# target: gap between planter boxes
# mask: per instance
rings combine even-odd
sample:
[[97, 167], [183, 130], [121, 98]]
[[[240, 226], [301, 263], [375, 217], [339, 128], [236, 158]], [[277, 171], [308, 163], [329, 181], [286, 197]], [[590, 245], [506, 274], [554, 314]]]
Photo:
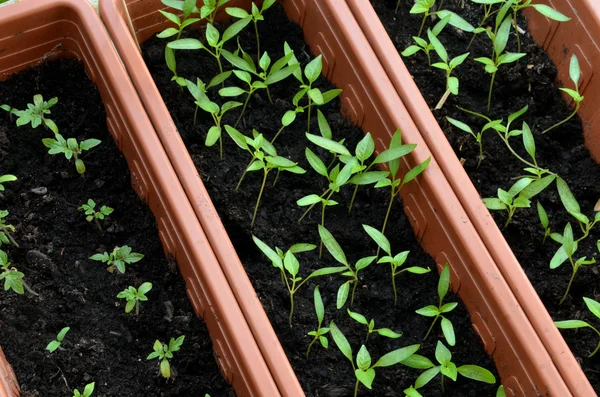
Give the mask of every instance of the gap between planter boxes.
[[[515, 298], [451, 190], [437, 164], [432, 161], [426, 173], [403, 194], [406, 211], [418, 236], [439, 265], [449, 261], [453, 268], [453, 289], [457, 290], [471, 313], [474, 325], [484, 342], [487, 351], [494, 356], [509, 395], [535, 396], [542, 394], [569, 396], [568, 390]], [[383, 71], [345, 3], [333, 1], [286, 1], [284, 5], [289, 17], [305, 28], [305, 38], [315, 53], [324, 54], [324, 75], [344, 90], [342, 97], [343, 109], [350, 119], [377, 137], [378, 151], [397, 127], [401, 127], [405, 141], [419, 145], [410, 161], [411, 167], [428, 157], [428, 150], [402, 103], [398, 99], [389, 81], [382, 77]], [[282, 394], [288, 396], [299, 396], [303, 393], [276, 337], [212, 204], [151, 77], [129, 33], [122, 1], [105, 0], [100, 3], [100, 11], [153, 123], [180, 178], [226, 275], [253, 331]], [[158, 12], [164, 6], [157, 0], [141, 2], [133, 0], [127, 2], [138, 40], [143, 41], [155, 33], [169, 26]]]
[[[64, 57], [78, 58], [84, 63], [90, 79], [97, 84], [106, 108], [108, 125], [117, 145], [128, 161], [133, 188], [154, 213], [165, 252], [173, 255], [178, 263], [187, 285], [187, 293], [197, 313], [204, 318], [208, 326], [219, 365], [240, 396], [277, 396], [277, 389], [234, 296], [185, 195], [156, 135], [151, 133], [152, 127], [123, 68], [106, 32], [94, 10], [87, 2], [78, 0], [54, 0], [41, 3], [31, 0], [25, 0], [3, 8], [0, 17], [3, 35], [0, 39], [0, 80], [42, 61]], [[15, 397], [19, 396], [19, 387], [11, 368], [0, 349], [0, 397]]]
[[[442, 169], [470, 219], [534, 327], [572, 394], [579, 396], [595, 396], [596, 394], [533, 287], [493, 219], [480, 198], [479, 194], [462, 166], [411, 76], [373, 8], [368, 0], [348, 0], [348, 4], [401, 99], [405, 101], [409, 112]], [[600, 65], [600, 53], [597, 39], [600, 35], [600, 4], [590, 0], [549, 0], [536, 2], [547, 4], [573, 19], [569, 23], [562, 24], [548, 19], [535, 11], [526, 12], [529, 21], [529, 29], [536, 42], [546, 50], [555, 63], [559, 72], [556, 79], [569, 82], [569, 61], [573, 53], [580, 59], [583, 79], [580, 90], [586, 97], [587, 104], [582, 103], [579, 113], [583, 121], [586, 145], [596, 160], [600, 159], [600, 119], [596, 111], [600, 98], [596, 93], [600, 87], [600, 80], [595, 78], [591, 65]]]

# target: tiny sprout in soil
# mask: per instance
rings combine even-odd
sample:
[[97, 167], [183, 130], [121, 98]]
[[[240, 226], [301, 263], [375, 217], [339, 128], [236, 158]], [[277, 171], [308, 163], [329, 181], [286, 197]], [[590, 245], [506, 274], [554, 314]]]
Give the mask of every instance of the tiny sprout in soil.
[[371, 357], [365, 345], [363, 343], [356, 356], [356, 365], [351, 346], [345, 336], [332, 320], [330, 324], [330, 333], [337, 347], [342, 353], [351, 363], [354, 374], [356, 378], [354, 393], [354, 397], [358, 396], [358, 388], [361, 383], [369, 389], [372, 389], [372, 384], [376, 375], [375, 368], [387, 367], [396, 365], [411, 357], [415, 352], [419, 350], [420, 345], [416, 344], [394, 350], [382, 356], [378, 361], [373, 364]]
[[69, 330], [70, 330], [70, 327], [64, 327], [58, 334], [56, 338], [57, 339], [52, 341], [46, 346], [46, 350], [48, 350], [51, 354], [55, 351], [60, 348], [61, 344]]
[[[422, 38], [413, 35], [413, 40], [415, 44], [408, 47], [401, 53], [402, 56], [407, 57], [411, 56], [420, 51], [422, 51], [427, 55], [428, 61], [428, 65], [432, 66], [431, 65], [431, 60], [430, 53], [434, 48], [433, 44]], [[431, 30], [432, 35], [437, 38], [437, 37], [448, 23], [450, 19], [450, 16], [447, 16], [436, 23], [436, 24]]]
[[129, 313], [133, 310], [134, 306], [136, 310], [136, 316], [140, 315], [139, 314], [140, 301], [147, 301], [148, 299], [146, 295], [152, 288], [152, 284], [149, 282], [144, 282], [136, 289], [135, 287], [131, 286], [118, 293], [117, 298], [124, 299], [127, 301], [125, 309], [125, 313]]
[[275, 2], [275, 0], [265, 0], [263, 3], [261, 8], [259, 9], [253, 1], [250, 13], [241, 8], [234, 7], [230, 7], [226, 9], [227, 14], [232, 16], [241, 20], [247, 20], [246, 25], [251, 21], [253, 22], [255, 31], [257, 47], [257, 59], [261, 58], [260, 57], [260, 40], [258, 30], [258, 21], [264, 21], [263, 13], [271, 7]]
[[115, 247], [110, 254], [106, 252], [93, 255], [89, 259], [105, 263], [109, 266], [107, 270], [112, 273], [115, 268], [121, 273], [125, 273], [127, 264], [132, 264], [141, 260], [144, 256], [143, 254], [132, 252], [132, 248], [126, 245], [119, 247]]
[[11, 224], [7, 224], [5, 220], [9, 213], [8, 211], [4, 210], [0, 210], [0, 247], [4, 244], [11, 244], [17, 247], [19, 247], [18, 243], [14, 239], [11, 233], [14, 233], [15, 227]]
[[78, 388], [74, 390], [74, 394], [73, 397], [90, 397], [92, 394], [94, 390], [95, 386], [95, 381], [91, 383], [87, 384], [84, 389], [83, 392], [79, 392]]
[[373, 318], [369, 321], [361, 314], [347, 309], [348, 315], [354, 320], [359, 323], [367, 326], [367, 334], [365, 340], [365, 344], [368, 340], [370, 334], [375, 333], [388, 338], [393, 339], [401, 338], [402, 334], [401, 333], [397, 333], [392, 330], [388, 328], [383, 328], [375, 329], [375, 323]]
[[[588, 323], [584, 321], [580, 320], [566, 320], [562, 321], [556, 321], [555, 324], [559, 329], [569, 329], [590, 328], [594, 331], [600, 336], [600, 331]], [[600, 320], [600, 303], [592, 299], [586, 297], [582, 297], [589, 311], [596, 317]], [[588, 355], [588, 358], [592, 358], [600, 349], [600, 341], [592, 353]]]
[[78, 157], [85, 151], [87, 151], [99, 145], [102, 141], [95, 139], [89, 139], [79, 142], [74, 138], [68, 138], [66, 141], [61, 135], [57, 133], [54, 138], [46, 138], [42, 139], [43, 144], [49, 149], [48, 153], [52, 155], [63, 153], [68, 160], [74, 157], [75, 161], [75, 166], [78, 173], [81, 174], [85, 173], [86, 168], [84, 162]]
[[[232, 74], [231, 70], [226, 72], [221, 73], [214, 77], [207, 86], [199, 77], [195, 83], [187, 79], [183, 79], [181, 84], [186, 86], [191, 95], [194, 97], [196, 108], [195, 106], [194, 119], [194, 126], [196, 123], [198, 108], [202, 106], [203, 110], [204, 110], [212, 115], [216, 125], [220, 125], [220, 120], [225, 112], [231, 109], [223, 110], [221, 108], [219, 112], [211, 103], [213, 103], [206, 95], [208, 89], [224, 82]], [[220, 113], [221, 113], [218, 119], [214, 118]]]
[[18, 117], [16, 121], [16, 125], [19, 126], [30, 124], [32, 128], [36, 128], [43, 124], [46, 127], [51, 130], [54, 134], [58, 134], [58, 128], [53, 120], [45, 117], [45, 115], [51, 113], [50, 108], [54, 106], [59, 100], [55, 97], [48, 101], [44, 101], [42, 95], [36, 94], [34, 97], [34, 104], [29, 103], [26, 110], [21, 110], [15, 109], [7, 105], [1, 105], [0, 108]]
[[157, 340], [155, 342], [153, 346], [154, 351], [148, 355], [147, 360], [157, 359], [160, 360], [160, 373], [163, 377], [167, 379], [171, 378], [171, 366], [169, 360], [173, 358], [173, 353], [179, 351], [186, 337], [182, 335], [176, 339], [171, 338], [169, 344], [164, 344]]
[[16, 181], [17, 179], [17, 177], [13, 175], [8, 174], [6, 175], [0, 175], [0, 192], [4, 191], [5, 190], [4, 183], [9, 182]]
[[82, 205], [79, 209], [85, 212], [87, 222], [91, 222], [94, 221], [99, 230], [102, 232], [102, 228], [99, 220], [104, 220], [105, 217], [110, 215], [114, 210], [113, 208], [103, 205], [98, 212], [96, 209], [96, 204], [94, 200], [88, 199], [87, 203]]
[[415, 266], [410, 267], [399, 270], [405, 262], [409, 254], [409, 251], [403, 251], [394, 256], [392, 254], [390, 242], [383, 233], [368, 225], [363, 225], [364, 229], [377, 244], [379, 248], [377, 250], [382, 249], [387, 255], [379, 259], [377, 263], [389, 263], [391, 267], [392, 284], [394, 295], [394, 305], [397, 305], [397, 299], [396, 276], [405, 271], [416, 274], [424, 274], [430, 272], [431, 268], [426, 268]]
[[326, 334], [329, 333], [329, 328], [321, 326], [324, 318], [324, 307], [323, 303], [319, 289], [319, 286], [315, 286], [314, 291], [314, 300], [315, 312], [317, 317], [318, 323], [317, 329], [312, 331], [308, 332], [308, 335], [313, 337], [313, 338], [307, 349], [306, 354], [307, 359], [310, 353], [311, 348], [316, 341], [318, 340], [323, 347], [327, 349], [329, 344]]
[[0, 270], [2, 271], [0, 274], [0, 281], [4, 279], [4, 290], [7, 291], [12, 290], [18, 294], [24, 294], [24, 284], [22, 280], [25, 275], [23, 273], [18, 271], [15, 267], [11, 267], [11, 263], [8, 259], [8, 255], [4, 251], [0, 250]]
[[416, 313], [426, 317], [435, 317], [425, 336], [424, 341], [428, 337], [438, 319], [441, 318], [441, 326], [443, 334], [447, 342], [451, 346], [455, 346], [456, 341], [453, 323], [442, 314], [451, 312], [459, 304], [455, 302], [443, 303], [444, 298], [448, 292], [450, 283], [450, 271], [449, 264], [446, 263], [440, 275], [437, 289], [439, 300], [438, 306], [430, 305], [417, 310]]

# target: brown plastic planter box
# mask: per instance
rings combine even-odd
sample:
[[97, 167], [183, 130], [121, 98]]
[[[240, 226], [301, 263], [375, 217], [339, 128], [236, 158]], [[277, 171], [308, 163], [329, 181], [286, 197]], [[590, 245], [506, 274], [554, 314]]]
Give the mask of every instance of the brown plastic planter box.
[[[572, 395], [584, 397], [597, 396], [593, 389], [534, 289], [462, 166], [411, 76], [373, 8], [368, 0], [346, 0], [401, 99], [405, 102], [409, 112], [467, 214], [470, 222], [474, 227], [505, 278], [540, 338]], [[547, 51], [559, 70], [557, 80], [568, 81], [568, 63], [573, 52], [580, 58], [583, 80], [580, 87], [586, 99], [578, 112], [583, 121], [586, 145], [595, 159], [600, 160], [600, 116], [597, 111], [600, 104], [600, 79], [596, 76], [600, 66], [600, 2], [596, 0], [541, 0], [536, 2], [550, 5], [573, 20], [562, 24], [548, 19], [537, 12], [528, 12], [529, 30], [537, 43]], [[565, 395], [550, 389], [555, 397]]]
[[[48, 58], [76, 57], [84, 63], [88, 76], [98, 87], [106, 109], [108, 126], [117, 145], [126, 158], [131, 172], [132, 186], [153, 212], [157, 222], [160, 236], [165, 251], [176, 258], [186, 282], [188, 295], [196, 311], [207, 323], [218, 362], [225, 376], [233, 385], [239, 396], [277, 396], [277, 389], [264, 360], [207, 239], [198, 222], [176, 175], [121, 63], [108, 35], [94, 9], [84, 0], [50, 0], [44, 1], [25, 0], [1, 9], [0, 16], [0, 80]], [[0, 350], [0, 397], [18, 397], [19, 389], [15, 376]]]
[[[493, 356], [509, 396], [572, 396], [550, 357], [461, 205], [434, 158], [423, 176], [403, 190], [405, 210], [422, 245], [435, 259], [439, 266], [448, 261], [452, 267], [452, 286], [459, 294], [470, 312], [473, 324], [483, 341], [487, 352]], [[297, 379], [226, 232], [146, 66], [130, 33], [127, 15], [131, 17], [133, 28], [138, 40], [142, 42], [169, 25], [157, 11], [164, 7], [159, 0], [127, 0], [128, 13], [122, 0], [101, 0], [100, 12], [156, 130], [179, 177], [251, 328], [282, 395], [293, 397], [304, 395]], [[340, 0], [284, 0], [283, 4], [289, 17], [303, 27], [306, 40], [314, 54], [322, 54], [324, 58], [324, 75], [342, 89], [342, 111], [354, 122], [376, 138], [378, 150], [382, 150], [397, 127], [402, 129], [403, 141], [416, 144], [417, 148], [403, 164], [403, 169], [414, 166], [432, 155], [377, 59], [346, 3]], [[237, 5], [249, 5], [249, 1], [239, 1]]]

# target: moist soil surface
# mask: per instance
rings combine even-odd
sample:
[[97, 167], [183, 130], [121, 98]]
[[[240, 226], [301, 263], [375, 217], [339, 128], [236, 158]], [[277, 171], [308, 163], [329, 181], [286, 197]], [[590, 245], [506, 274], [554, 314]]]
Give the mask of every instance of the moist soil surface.
[[[333, 320], [350, 341], [355, 355], [366, 338], [367, 327], [352, 321], [344, 309], [336, 310], [336, 290], [345, 280], [342, 276], [321, 277], [309, 281], [296, 294], [292, 328], [288, 323], [290, 300], [279, 272], [252, 242], [252, 233], [271, 247], [279, 247], [285, 251], [293, 244], [301, 242], [319, 244], [317, 225], [321, 220], [318, 206], [302, 222], [298, 221], [305, 209], [296, 205], [297, 199], [312, 193], [321, 194], [326, 188], [326, 181], [310, 168], [304, 154], [307, 145], [327, 163], [331, 160], [327, 153], [306, 140], [307, 114], [303, 114], [279, 136], [275, 144], [279, 154], [299, 163], [308, 172], [303, 175], [282, 173], [274, 187], [274, 172], [269, 175], [254, 227], [251, 228], [252, 215], [262, 180], [262, 172], [249, 172], [237, 193], [235, 187], [251, 156], [237, 147], [226, 134], [223, 140], [223, 160], [219, 159], [219, 145], [208, 148], [203, 144], [212, 120], [208, 114], [199, 109], [197, 124], [193, 123], [195, 107], [192, 96], [171, 81], [171, 74], [164, 62], [165, 40], [154, 38], [143, 44], [143, 55], [205, 185], [307, 396], [352, 396], [355, 378], [351, 366], [330, 338], [328, 350], [315, 343], [307, 360], [305, 353], [312, 338], [306, 334], [318, 326], [313, 303], [313, 288], [319, 284], [325, 307], [324, 327]], [[388, 327], [404, 335], [394, 340], [371, 334], [366, 345], [374, 361], [393, 349], [424, 342], [419, 353], [433, 360], [436, 341], [443, 340], [438, 323], [428, 340], [422, 341], [432, 320], [416, 314], [414, 310], [437, 302], [437, 274], [434, 261], [425, 253], [416, 240], [400, 201], [393, 205], [386, 233], [390, 240], [393, 253], [410, 250], [406, 266], [430, 267], [432, 271], [424, 275], [404, 273], [397, 277], [399, 303], [394, 306], [389, 264], [374, 264], [362, 271], [352, 310], [375, 320], [375, 328]], [[348, 209], [353, 187], [347, 187], [331, 198], [340, 204], [327, 208], [325, 226], [337, 240], [352, 264], [360, 258], [375, 255], [376, 246], [360, 225], [367, 224], [381, 229], [389, 200], [389, 190], [361, 187], [350, 215]], [[264, 92], [254, 94], [237, 129], [249, 136], [254, 128], [271, 140], [278, 131], [282, 114], [293, 108], [292, 99], [299, 86], [298, 81], [292, 77], [271, 87], [272, 105]], [[265, 14], [265, 22], [260, 24], [261, 49], [268, 52], [273, 62], [283, 56], [283, 45], [286, 40], [303, 66], [311, 59], [300, 28], [288, 20], [281, 6], [277, 4]], [[479, 338], [472, 330], [469, 315], [464, 306], [460, 304], [449, 316], [456, 328], [457, 342], [451, 349], [455, 364], [479, 364], [497, 374], [492, 359], [486, 354]], [[378, 369], [371, 393], [362, 385], [358, 395], [403, 396], [402, 390], [410, 386], [421, 372], [401, 365]], [[198, 77], [207, 82], [218, 73], [217, 61], [204, 51], [176, 52], [178, 75], [194, 81]], [[493, 396], [497, 387], [461, 378], [456, 382], [446, 381], [446, 394], [441, 393], [441, 379], [437, 377], [421, 391], [426, 396]], [[339, 99], [319, 108], [330, 123], [334, 139], [344, 139], [352, 150], [364, 133], [341, 116]], [[340, 266], [325, 250], [320, 260], [317, 250], [297, 255], [301, 265], [299, 275], [305, 277], [312, 271], [327, 266]], [[240, 43], [248, 54], [256, 54], [254, 31], [250, 25], [240, 36]], [[223, 124], [235, 124], [240, 108], [225, 115]], [[321, 76], [318, 87], [323, 91], [335, 88]], [[222, 103], [216, 89], [210, 89], [208, 95], [212, 100]], [[310, 131], [318, 134], [318, 124], [315, 116], [311, 121]], [[192, 30], [187, 35], [203, 39], [203, 30]], [[224, 86], [241, 85], [232, 75]], [[457, 296], [447, 296], [447, 302], [458, 301]]]
[[[559, 86], [574, 88], [570, 79], [557, 86], [555, 80], [557, 71], [552, 61], [528, 34], [521, 34], [521, 51], [528, 55], [514, 64], [500, 66], [494, 86], [491, 111], [487, 113], [487, 100], [490, 78], [480, 63], [473, 61], [475, 57], [490, 56], [491, 43], [485, 34], [478, 35], [471, 46], [469, 59], [455, 71], [460, 80], [459, 96], [451, 96], [441, 110], [433, 111], [458, 157], [465, 160], [464, 167], [482, 197], [496, 197], [498, 187], [508, 190], [518, 176], [524, 175], [523, 164], [513, 157], [497, 134], [490, 129], [483, 134], [484, 157], [481, 166], [477, 168], [478, 147], [473, 137], [452, 126], [445, 120], [447, 116], [466, 122], [477, 131], [483, 126], [481, 119], [463, 113], [457, 106], [485, 114], [492, 119], [507, 119], [508, 115], [528, 105], [529, 111], [512, 125], [520, 130], [521, 120], [528, 123], [535, 138], [538, 164], [560, 175], [568, 184], [581, 206], [582, 213], [593, 219], [595, 205], [600, 196], [600, 167], [591, 157], [584, 144], [581, 121], [577, 115], [561, 126], [543, 134], [545, 129], [566, 118], [572, 111], [560, 95]], [[597, 327], [599, 320], [587, 310], [582, 297], [600, 299], [600, 272], [595, 265], [583, 268], [578, 271], [569, 295], [564, 304], [558, 305], [571, 277], [571, 267], [568, 262], [556, 270], [551, 270], [548, 265], [559, 245], [549, 238], [543, 243], [544, 231], [537, 214], [535, 201], [539, 201], [547, 211], [552, 231], [562, 233], [567, 221], [572, 224], [576, 240], [582, 234], [576, 220], [568, 214], [562, 205], [555, 184], [532, 200], [532, 209], [518, 209], [509, 226], [503, 229], [507, 216], [506, 211], [491, 211], [494, 218], [554, 320], [581, 319]], [[399, 51], [412, 45], [412, 36], [417, 35], [422, 17], [409, 14], [410, 6], [403, 1], [395, 14], [396, 1], [372, 0], [371, 2]], [[445, 91], [445, 72], [429, 67], [426, 55], [421, 52], [403, 60], [432, 110]], [[596, 348], [597, 336], [591, 329], [561, 331], [596, 391], [600, 392], [600, 354], [591, 359], [585, 358]], [[472, 35], [447, 26], [439, 37], [451, 58], [466, 52]], [[476, 27], [484, 15], [481, 6], [468, 1], [446, 0], [443, 7], [457, 13]], [[597, 226], [580, 245], [575, 257], [597, 258], [596, 242], [600, 236]], [[510, 143], [523, 158], [529, 159], [520, 137], [514, 137]], [[517, 43], [513, 28], [506, 50], [517, 53]], [[526, 28], [527, 20], [519, 19], [519, 27]], [[432, 62], [439, 60], [432, 50]], [[428, 21], [426, 28], [437, 22]]]
[[[174, 261], [165, 257], [153, 215], [132, 189], [126, 160], [116, 147], [106, 125], [106, 114], [97, 89], [86, 76], [83, 66], [75, 61], [57, 61], [19, 73], [0, 85], [0, 99], [18, 109], [24, 109], [35, 94], [41, 94], [47, 100], [55, 96], [59, 98], [49, 117], [55, 121], [64, 137], [75, 137], [79, 140], [96, 138], [103, 142], [83, 157], [88, 171], [82, 176], [77, 174], [74, 164], [61, 155], [49, 156], [40, 139], [52, 136], [52, 132], [43, 128], [17, 127], [7, 112], [0, 113], [0, 174], [16, 174], [18, 181], [4, 184], [6, 189], [0, 196], [0, 208], [9, 210], [7, 221], [16, 227], [14, 237], [21, 247], [3, 246], [14, 266], [25, 274], [25, 282], [37, 295], [0, 291], [0, 341], [8, 360], [13, 366], [21, 387], [21, 396], [65, 396], [93, 381], [97, 384], [93, 396], [184, 396], [189, 395], [234, 396], [233, 391], [223, 378], [214, 359], [211, 341], [205, 325], [195, 314], [185, 292], [185, 284]], [[158, 374], [158, 360], [146, 361], [156, 339], [164, 341], [185, 334], [183, 346], [172, 361], [176, 377], [168, 383]], [[125, 274], [109, 273], [105, 264], [87, 259], [93, 254], [108, 251], [126, 244], [145, 256], [140, 262], [128, 266]], [[154, 284], [137, 316], [124, 313], [125, 301], [116, 298], [117, 293], [130, 285], [137, 287], [145, 281]], [[91, 197], [99, 206], [107, 205], [115, 209], [102, 223], [103, 233], [77, 209]], [[71, 328], [58, 351], [50, 354], [45, 348], [66, 325]]]

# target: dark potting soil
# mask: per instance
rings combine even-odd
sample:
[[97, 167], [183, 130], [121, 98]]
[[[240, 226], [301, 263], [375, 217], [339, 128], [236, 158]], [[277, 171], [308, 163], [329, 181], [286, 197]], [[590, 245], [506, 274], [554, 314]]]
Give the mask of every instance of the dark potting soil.
[[[578, 116], [543, 135], [543, 130], [564, 119], [572, 112], [560, 95], [559, 86], [574, 88], [571, 80], [555, 85], [556, 68], [543, 49], [535, 44], [529, 34], [521, 35], [521, 51], [528, 54], [514, 65], [501, 65], [494, 86], [491, 111], [487, 113], [487, 97], [490, 78], [473, 58], [481, 56], [490, 57], [491, 46], [488, 37], [481, 33], [470, 48], [471, 56], [455, 73], [460, 79], [460, 95], [450, 97], [443, 108], [433, 112], [459, 158], [465, 159], [465, 168], [482, 197], [495, 197], [499, 187], [508, 190], [518, 176], [523, 175], [523, 165], [511, 155], [505, 145], [493, 131], [485, 132], [483, 137], [484, 159], [477, 169], [478, 146], [471, 136], [451, 126], [446, 120], [446, 116], [461, 120], [476, 128], [482, 128], [481, 120], [458, 110], [457, 105], [487, 115], [493, 119], [507, 119], [508, 115], [528, 105], [529, 111], [513, 125], [518, 128], [524, 120], [530, 126], [535, 138], [538, 164], [558, 174], [567, 182], [581, 206], [582, 212], [593, 218], [595, 204], [600, 197], [600, 167], [591, 157], [584, 145], [581, 122]], [[517, 210], [512, 222], [503, 233], [554, 320], [582, 319], [597, 327], [599, 321], [587, 309], [581, 297], [600, 298], [600, 272], [596, 266], [579, 269], [569, 296], [562, 306], [558, 304], [567, 287], [571, 272], [568, 262], [556, 270], [549, 269], [549, 263], [559, 245], [549, 238], [542, 244], [544, 233], [538, 217], [535, 202], [540, 201], [548, 213], [553, 231], [562, 232], [567, 222], [571, 222], [576, 238], [582, 234], [575, 219], [567, 214], [553, 185], [533, 200], [532, 209]], [[409, 14], [410, 6], [404, 1], [395, 15], [396, 0], [371, 0], [373, 5], [399, 52], [412, 44], [412, 39], [419, 31], [421, 16]], [[403, 59], [432, 110], [445, 91], [445, 75], [443, 71], [428, 66], [426, 54], [420, 54]], [[564, 336], [596, 390], [600, 393], [600, 355], [590, 360], [585, 357], [596, 347], [597, 336], [592, 330], [563, 330]], [[451, 58], [464, 53], [471, 39], [471, 35], [448, 26], [440, 36]], [[483, 16], [482, 7], [469, 1], [447, 0], [443, 7], [457, 13], [477, 27]], [[600, 236], [597, 226], [581, 244], [576, 255], [597, 258], [596, 242]], [[519, 136], [512, 139], [512, 145], [523, 158], [529, 158]], [[503, 228], [507, 215], [502, 211], [492, 211], [499, 228]], [[516, 38], [513, 28], [507, 50], [517, 52]], [[521, 18], [519, 25], [525, 29], [527, 20]], [[432, 63], [437, 59], [432, 50]], [[429, 21], [426, 26], [436, 23]]]
[[[253, 234], [271, 246], [286, 250], [296, 242], [319, 243], [317, 225], [320, 221], [320, 209], [313, 210], [302, 223], [297, 222], [304, 210], [295, 204], [298, 199], [310, 193], [321, 194], [326, 188], [325, 181], [312, 170], [305, 159], [304, 151], [307, 145], [328, 162], [327, 154], [306, 140], [306, 114], [301, 114], [293, 125], [286, 128], [275, 143], [280, 154], [300, 163], [308, 171], [304, 176], [283, 172], [275, 186], [271, 175], [264, 192], [255, 225], [251, 230], [252, 214], [262, 180], [262, 172], [249, 173], [236, 193], [235, 187], [250, 158], [225, 134], [223, 160], [219, 159], [218, 144], [210, 148], [204, 147], [204, 140], [212, 122], [207, 113], [199, 110], [197, 125], [192, 124], [195, 107], [192, 96], [171, 81], [171, 74], [164, 62], [165, 40], [154, 38], [142, 45], [144, 57], [213, 201], [301, 383], [307, 396], [352, 396], [354, 381], [351, 364], [340, 353], [331, 338], [328, 351], [315, 344], [308, 360], [304, 354], [311, 340], [307, 333], [318, 326], [313, 304], [313, 287], [319, 284], [326, 310], [323, 327], [333, 320], [348, 338], [355, 354], [366, 337], [366, 327], [351, 320], [344, 310], [335, 310], [336, 291], [344, 280], [339, 276], [318, 278], [310, 281], [296, 294], [292, 329], [288, 324], [290, 301], [279, 273], [256, 247], [251, 238]], [[422, 342], [431, 321], [414, 313], [417, 308], [436, 303], [438, 278], [434, 262], [418, 244], [400, 202], [395, 202], [387, 231], [394, 253], [411, 250], [407, 265], [430, 267], [434, 271], [422, 276], [404, 273], [398, 277], [398, 305], [394, 307], [389, 266], [373, 264], [363, 271], [352, 310], [374, 319], [376, 328], [387, 327], [405, 334], [399, 339], [391, 340], [375, 335], [370, 336], [367, 346], [374, 360], [394, 349]], [[348, 208], [353, 188], [344, 188], [334, 199], [341, 204], [327, 209], [325, 224], [344, 250], [350, 262], [375, 254], [376, 247], [360, 225], [367, 224], [381, 228], [390, 192], [362, 187], [359, 192], [351, 213]], [[254, 94], [238, 128], [248, 136], [254, 128], [271, 140], [280, 127], [281, 116], [292, 107], [292, 98], [300, 85], [291, 77], [271, 88], [272, 105], [264, 92]], [[283, 56], [283, 45], [286, 40], [304, 66], [311, 58], [300, 28], [288, 20], [279, 4], [265, 15], [265, 22], [260, 25], [261, 49], [268, 52], [273, 62]], [[451, 348], [456, 364], [478, 364], [496, 373], [492, 360], [484, 351], [480, 340], [472, 329], [468, 313], [462, 304], [450, 315], [458, 336], [457, 346]], [[378, 369], [372, 393], [361, 385], [359, 395], [399, 396], [421, 372], [399, 365], [394, 367]], [[203, 51], [178, 51], [176, 55], [179, 75], [194, 81], [198, 77], [207, 82], [218, 73], [216, 60]], [[340, 115], [340, 101], [335, 100], [321, 108], [331, 126], [335, 139], [344, 139], [352, 149], [364, 134]], [[445, 396], [493, 396], [496, 390], [494, 386], [459, 378], [458, 383], [449, 382]], [[298, 255], [301, 265], [300, 275], [304, 277], [317, 268], [338, 265], [327, 252], [319, 259], [318, 250]], [[433, 334], [423, 344], [420, 353], [434, 360], [435, 343], [441, 338], [438, 324]], [[240, 43], [249, 54], [257, 53], [253, 30], [250, 26], [240, 35]], [[441, 396], [439, 377], [422, 390], [426, 396]], [[224, 124], [234, 124], [240, 113], [239, 109], [225, 115]], [[208, 93], [211, 100], [223, 102], [214, 88]], [[321, 90], [332, 89], [332, 85], [321, 78], [319, 82]], [[187, 34], [203, 39], [204, 32], [197, 30]], [[316, 117], [311, 120], [311, 131], [318, 133]], [[225, 86], [240, 85], [232, 76]], [[448, 301], [458, 300], [454, 295]]]
[[[61, 60], [25, 71], [0, 84], [0, 101], [22, 110], [38, 92], [46, 99], [56, 96], [58, 100], [49, 116], [55, 121], [64, 137], [102, 139], [102, 144], [85, 155], [86, 173], [79, 177], [74, 166], [61, 155], [50, 156], [40, 140], [53, 134], [44, 128], [17, 127], [6, 112], [0, 113], [0, 174], [16, 174], [18, 181], [5, 184], [6, 189], [0, 196], [0, 208], [9, 210], [7, 221], [16, 227], [14, 237], [21, 247], [3, 246], [14, 266], [25, 274], [25, 281], [37, 295], [0, 291], [0, 343], [19, 380], [22, 396], [65, 396], [93, 381], [97, 384], [94, 396], [180, 396], [191, 395], [234, 396], [233, 391], [221, 375], [214, 359], [211, 341], [204, 323], [196, 316], [185, 292], [185, 284], [174, 261], [165, 257], [153, 215], [132, 189], [127, 164], [108, 132], [105, 111], [96, 88], [87, 77], [82, 65], [75, 61]], [[156, 339], [163, 341], [185, 334], [183, 346], [172, 361], [176, 376], [172, 383], [164, 380], [158, 373], [158, 360], [146, 361]], [[87, 259], [92, 255], [126, 244], [145, 256], [140, 262], [128, 266], [125, 274], [108, 273], [105, 264]], [[116, 298], [118, 292], [131, 285], [137, 287], [144, 282], [152, 282], [153, 288], [147, 295], [149, 300], [141, 305], [139, 317], [124, 312], [125, 301]], [[107, 205], [115, 210], [102, 224], [103, 234], [76, 208], [93, 198], [98, 206]], [[71, 327], [60, 349], [51, 354], [44, 349], [64, 326]]]

